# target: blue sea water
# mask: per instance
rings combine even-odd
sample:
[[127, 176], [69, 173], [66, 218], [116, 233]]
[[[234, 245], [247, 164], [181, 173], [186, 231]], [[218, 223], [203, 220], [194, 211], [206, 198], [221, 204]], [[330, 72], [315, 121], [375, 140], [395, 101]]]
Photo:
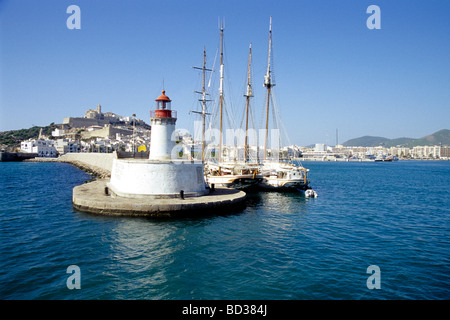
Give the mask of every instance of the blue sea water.
[[[156, 220], [140, 218], [99, 216], [75, 211], [71, 204], [72, 188], [91, 178], [88, 174], [64, 163], [38, 163], [22, 162], [0, 163], [0, 299], [161, 299], [165, 300], [216, 299], [276, 300], [319, 299], [423, 299], [437, 300], [450, 299], [450, 162], [400, 161], [391, 163], [304, 162], [305, 167], [309, 168], [312, 185], [319, 195], [316, 199], [304, 198], [301, 194], [268, 192], [248, 194], [246, 209], [236, 213], [170, 220]], [[71, 275], [66, 269], [72, 264], [80, 268], [80, 289], [69, 289], [66, 282]], [[380, 289], [369, 289], [367, 267], [378, 265]]]

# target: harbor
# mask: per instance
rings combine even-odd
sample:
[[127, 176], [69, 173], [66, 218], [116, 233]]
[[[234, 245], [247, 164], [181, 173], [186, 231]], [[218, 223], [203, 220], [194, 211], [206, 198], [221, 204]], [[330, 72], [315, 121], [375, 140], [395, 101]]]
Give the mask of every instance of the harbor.
[[171, 153], [175, 143], [171, 139], [175, 129], [176, 113], [171, 107], [171, 99], [163, 92], [156, 100], [156, 109], [151, 111], [152, 131], [152, 143], [148, 159], [120, 159], [113, 154], [109, 162], [94, 160], [93, 171], [103, 165], [103, 170], [108, 170], [110, 179], [106, 181], [98, 180], [74, 188], [72, 200], [75, 209], [86, 212], [100, 214], [158, 217], [173, 217], [181, 214], [185, 217], [191, 214], [199, 215], [213, 212], [217, 214], [224, 211], [229, 211], [236, 207], [242, 207], [246, 196], [245, 192], [229, 188], [216, 188], [214, 184], [206, 185], [204, 178], [203, 163], [172, 160]]
[[[150, 112], [151, 127], [149, 152], [138, 158], [120, 158], [117, 151], [110, 153], [67, 153], [57, 158], [49, 158], [50, 161], [67, 162], [91, 173], [99, 179], [74, 188], [72, 202], [75, 210], [105, 215], [117, 215], [159, 217], [170, 217], [194, 213], [199, 214], [217, 214], [224, 211], [229, 211], [236, 207], [243, 207], [247, 191], [296, 192], [305, 197], [315, 198], [319, 195], [311, 188], [308, 176], [309, 169], [303, 167], [299, 161], [280, 161], [269, 150], [269, 109], [275, 108], [271, 91], [274, 84], [271, 74], [272, 22], [270, 17], [267, 73], [264, 78], [264, 85], [267, 89], [266, 118], [264, 148], [261, 161], [250, 161], [248, 138], [248, 123], [250, 99], [253, 95], [251, 85], [251, 43], [249, 49], [249, 57], [246, 102], [246, 119], [244, 155], [244, 161], [225, 159], [222, 141], [222, 122], [224, 107], [223, 21], [220, 30], [221, 46], [219, 100], [220, 113], [219, 144], [217, 153], [212, 159], [207, 151], [212, 147], [206, 143], [205, 132], [206, 101], [205, 82], [205, 62], [206, 52], [203, 53], [203, 72], [202, 111], [203, 125], [201, 161], [192, 158], [190, 153], [180, 158], [174, 155], [176, 144], [173, 138], [178, 117], [177, 111], [172, 108], [172, 102], [164, 89], [155, 100], [155, 107]], [[23, 142], [23, 146], [30, 149], [42, 145], [46, 147], [46, 154], [54, 154], [53, 143], [42, 141], [42, 128], [37, 142]], [[89, 117], [100, 117], [102, 106], [98, 105], [97, 110], [91, 110], [87, 113]]]
[[[1, 256], [0, 268], [9, 272], [0, 274], [0, 295], [2, 299], [37, 300], [198, 300], [234, 299], [277, 300], [407, 300], [416, 299], [425, 300], [448, 299], [449, 280], [447, 276], [449, 248], [449, 161], [399, 161], [392, 165], [375, 165], [371, 163], [329, 162], [310, 162], [311, 176], [320, 194], [319, 199], [310, 199], [295, 193], [265, 192], [247, 192], [244, 208], [213, 214], [162, 219], [84, 213], [72, 207], [73, 188], [90, 186], [90, 175], [65, 162], [3, 162], [0, 166], [2, 204], [0, 208], [1, 234], [6, 237], [0, 243]], [[381, 270], [381, 290], [369, 290], [366, 285], [368, 265], [377, 264]], [[81, 270], [81, 290], [69, 290], [66, 286], [68, 265], [78, 265]], [[105, 198], [104, 191], [99, 189], [98, 196]], [[416, 277], [406, 277], [411, 274], [420, 275]]]
[[[0, 5], [2, 82], [0, 128], [0, 299], [15, 307], [27, 300], [70, 301], [145, 301], [146, 313], [176, 320], [196, 317], [288, 319], [308, 312], [302, 306], [334, 305], [327, 309], [334, 317], [344, 301], [384, 301], [380, 305], [390, 307], [390, 301], [409, 301], [407, 310], [413, 313], [424, 305], [413, 300], [450, 300], [450, 147], [448, 71], [450, 66], [450, 44], [448, 40], [450, 1], [442, 0], [413, 4], [405, 0], [358, 3], [351, 1], [219, 1], [82, 1], [55, 5], [53, 0], [21, 2], [4, 0]], [[116, 312], [116, 308], [101, 308], [101, 313]]]

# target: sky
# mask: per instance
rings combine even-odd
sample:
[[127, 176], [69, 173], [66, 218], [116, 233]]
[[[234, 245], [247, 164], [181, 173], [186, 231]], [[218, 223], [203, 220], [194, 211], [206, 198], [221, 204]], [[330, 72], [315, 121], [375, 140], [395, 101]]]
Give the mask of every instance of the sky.
[[[62, 122], [65, 117], [82, 117], [86, 110], [101, 104], [103, 113], [109, 111], [124, 116], [135, 115], [149, 124], [149, 111], [155, 108], [155, 100], [164, 88], [172, 101], [172, 108], [178, 111], [177, 127], [193, 132], [194, 123], [201, 119], [189, 112], [200, 108], [197, 91], [202, 91], [201, 71], [191, 67], [201, 67], [204, 47], [207, 55], [206, 66], [216, 71], [207, 74], [207, 81], [211, 76], [211, 85], [206, 89], [214, 101], [208, 103], [208, 111], [214, 113], [217, 108], [218, 72], [220, 40], [219, 21], [224, 20], [225, 101], [229, 112], [240, 125], [244, 109], [249, 45], [252, 44], [252, 81], [254, 94], [251, 104], [255, 126], [263, 125], [266, 90], [263, 85], [267, 64], [269, 20], [272, 16], [274, 100], [290, 142], [299, 145], [322, 143], [330, 145], [366, 135], [394, 138], [403, 137], [419, 138], [442, 129], [450, 129], [450, 0], [413, 1], [395, 0], [280, 0], [276, 1], [258, 0], [158, 0], [68, 0], [0, 0], [0, 131], [5, 131]], [[71, 4], [80, 7], [80, 29], [68, 29], [67, 21], [73, 14], [66, 11]], [[366, 12], [370, 4], [380, 7], [380, 29], [368, 29], [367, 20], [371, 21], [373, 12]]]

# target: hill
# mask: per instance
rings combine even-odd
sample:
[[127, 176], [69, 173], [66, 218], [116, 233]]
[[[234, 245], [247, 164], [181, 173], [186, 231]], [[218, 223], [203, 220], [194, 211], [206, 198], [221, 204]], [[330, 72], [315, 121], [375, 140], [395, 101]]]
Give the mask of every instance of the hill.
[[38, 138], [39, 136], [40, 129], [42, 129], [42, 134], [51, 137], [51, 132], [57, 127], [53, 122], [49, 125], [44, 127], [36, 126], [26, 129], [15, 130], [0, 132], [0, 146], [8, 151], [13, 151], [14, 147], [20, 146], [20, 142], [32, 138]]
[[362, 137], [361, 137], [349, 140], [343, 143], [344, 146], [355, 146], [368, 147], [381, 145], [387, 141], [389, 141], [389, 139], [383, 137], [371, 136], [364, 136]]
[[450, 145], [450, 130], [446, 129], [438, 131], [434, 133], [418, 139], [410, 138], [402, 138], [390, 139], [382, 137], [370, 136], [364, 136], [359, 138], [351, 139], [343, 143], [344, 146], [353, 146], [370, 147], [381, 146], [386, 147], [399, 146], [411, 148], [415, 146], [424, 145]]
[[410, 147], [421, 145], [440, 145], [438, 144], [446, 145], [450, 145], [450, 130], [446, 129], [444, 129], [436, 132], [430, 135], [428, 135], [419, 139], [415, 139], [410, 143]]

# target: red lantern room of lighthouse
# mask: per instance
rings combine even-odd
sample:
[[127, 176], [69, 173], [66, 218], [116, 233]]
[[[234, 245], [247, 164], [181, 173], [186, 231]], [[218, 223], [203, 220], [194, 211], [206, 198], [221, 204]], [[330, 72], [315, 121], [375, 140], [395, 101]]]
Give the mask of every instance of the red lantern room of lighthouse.
[[[157, 102], [157, 106], [156, 110], [152, 110], [151, 113], [151, 118], [157, 117], [158, 118], [175, 118], [176, 120], [176, 111], [171, 110], [171, 99], [165, 94], [165, 90], [163, 90], [161, 95], [155, 100]], [[173, 112], [174, 113], [174, 117], [172, 117]]]
[[150, 110], [151, 127], [151, 136], [150, 153], [149, 158], [153, 160], [169, 160], [171, 157], [171, 152], [176, 143], [172, 139], [172, 135], [175, 129], [175, 125], [177, 117], [176, 111], [171, 109], [171, 99], [166, 95], [164, 89], [161, 95], [156, 100], [156, 110]]

